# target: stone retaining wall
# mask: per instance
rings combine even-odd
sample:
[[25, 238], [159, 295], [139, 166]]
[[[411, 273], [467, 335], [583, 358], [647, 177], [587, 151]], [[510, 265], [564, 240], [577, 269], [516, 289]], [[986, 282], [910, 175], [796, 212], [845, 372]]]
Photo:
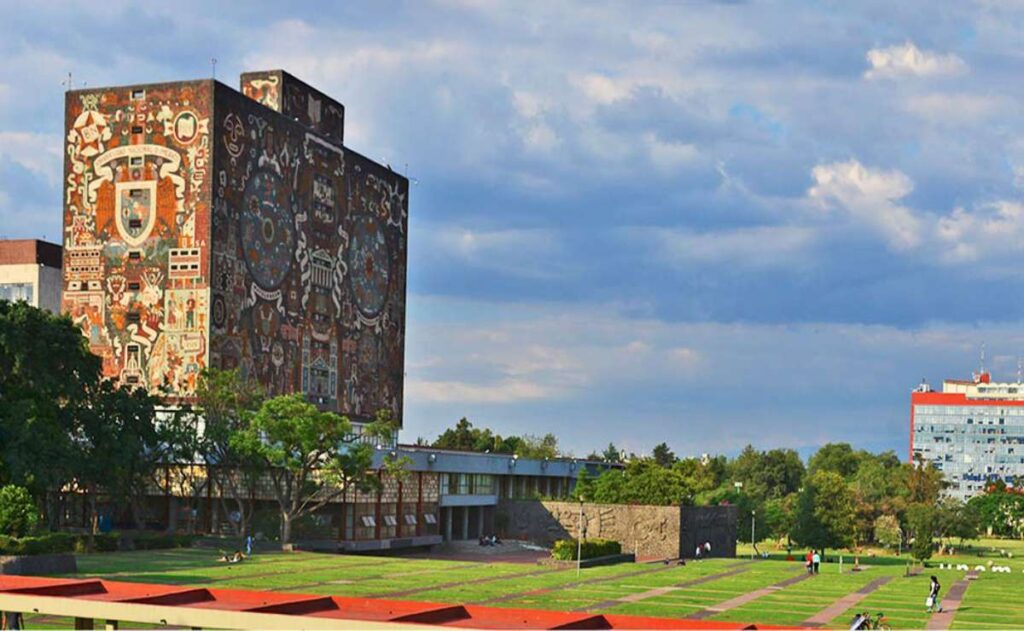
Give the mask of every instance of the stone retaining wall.
[[0, 575], [34, 575], [69, 574], [77, 572], [76, 557], [72, 554], [45, 554], [43, 555], [19, 556], [0, 556]]
[[[584, 512], [588, 538], [604, 538], [620, 542], [623, 553], [633, 553], [639, 558], [678, 558], [680, 554], [680, 508], [676, 506], [644, 506], [584, 503]], [[577, 537], [580, 505], [573, 502], [530, 500], [503, 500], [499, 505], [499, 511], [508, 517], [507, 537], [527, 539], [541, 545], [550, 546], [557, 540]]]

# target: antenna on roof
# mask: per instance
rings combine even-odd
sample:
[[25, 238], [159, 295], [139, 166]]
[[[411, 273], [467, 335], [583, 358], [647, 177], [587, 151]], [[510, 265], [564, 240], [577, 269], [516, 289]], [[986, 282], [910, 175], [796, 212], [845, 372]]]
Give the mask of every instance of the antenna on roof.
[[985, 372], [985, 342], [982, 342], [981, 346], [980, 357], [980, 372], [983, 373]]
[[211, 67], [212, 79], [216, 80], [216, 70], [217, 60], [215, 57], [211, 57], [210, 61], [211, 65]]
[[67, 77], [62, 83], [68, 91], [73, 89], [72, 77], [72, 73], [70, 71], [67, 73]]
[[1019, 384], [1024, 383], [1024, 364], [1022, 364], [1022, 359], [1020, 355], [1018, 355], [1017, 368], [1017, 383]]

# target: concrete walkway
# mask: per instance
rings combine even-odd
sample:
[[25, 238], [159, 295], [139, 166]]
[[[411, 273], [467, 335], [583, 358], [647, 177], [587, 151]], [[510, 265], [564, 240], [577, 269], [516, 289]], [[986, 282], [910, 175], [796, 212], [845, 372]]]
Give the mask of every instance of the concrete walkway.
[[801, 626], [807, 628], [816, 628], [824, 626], [855, 605], [873, 592], [889, 582], [894, 577], [888, 576], [875, 579], [857, 591], [842, 597], [824, 609], [811, 616], [802, 622]]
[[803, 571], [798, 575], [760, 589], [752, 591], [722, 602], [684, 617], [686, 619], [701, 620], [741, 606], [789, 586], [810, 578], [812, 575]]
[[602, 601], [589, 606], [579, 608], [573, 611], [585, 611], [589, 612], [602, 610], [622, 604], [636, 602], [663, 595], [675, 591], [743, 573], [753, 561], [745, 561], [725, 571], [696, 578], [667, 586], [655, 588], [644, 592], [627, 595], [620, 598]]
[[969, 584], [969, 581], [974, 580], [978, 576], [976, 572], [970, 572], [962, 579], [953, 584], [945, 596], [940, 602], [942, 611], [932, 614], [925, 628], [929, 630], [940, 630], [949, 629], [953, 621], [955, 615]]

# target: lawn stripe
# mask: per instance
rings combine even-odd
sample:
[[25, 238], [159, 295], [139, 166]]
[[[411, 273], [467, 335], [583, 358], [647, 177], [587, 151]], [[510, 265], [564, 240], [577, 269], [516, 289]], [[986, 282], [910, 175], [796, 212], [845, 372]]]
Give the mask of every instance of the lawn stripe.
[[589, 606], [585, 606], [572, 611], [596, 611], [627, 603], [632, 603], [663, 595], [681, 589], [736, 575], [747, 571], [746, 567], [755, 561], [745, 561], [726, 571], [697, 578], [667, 586], [655, 588], [642, 592], [602, 601]]
[[810, 578], [811, 574], [804, 572], [797, 575], [761, 589], [752, 591], [722, 602], [684, 617], [688, 619], [701, 620], [728, 611], [784, 588]]
[[[391, 592], [382, 593], [373, 595], [376, 598], [399, 598], [427, 591], [436, 591], [461, 586], [465, 584], [464, 580], [444, 583]], [[541, 569], [536, 569], [526, 572], [480, 578], [472, 580], [476, 584], [507, 579], [513, 579], [524, 578], [551, 573], [562, 569], [554, 566]]]
[[888, 576], [875, 579], [857, 591], [842, 597], [827, 607], [803, 621], [800, 626], [811, 628], [821, 627], [828, 623], [865, 598], [870, 594], [890, 581], [894, 577]]
[[590, 585], [617, 580], [630, 577], [655, 573], [671, 569], [676, 566], [658, 564], [655, 567], [628, 573], [614, 575], [596, 579], [575, 581], [554, 587], [531, 590], [523, 592], [512, 593], [492, 598], [482, 600], [473, 602], [476, 604], [486, 605], [514, 600], [521, 598], [539, 595], [548, 593], [558, 590], [563, 590], [583, 585]]
[[940, 603], [940, 607], [941, 611], [932, 614], [927, 624], [926, 629], [949, 629], [953, 621], [956, 611], [960, 604], [970, 582], [978, 577], [977, 572], [970, 572], [962, 579], [954, 583]]

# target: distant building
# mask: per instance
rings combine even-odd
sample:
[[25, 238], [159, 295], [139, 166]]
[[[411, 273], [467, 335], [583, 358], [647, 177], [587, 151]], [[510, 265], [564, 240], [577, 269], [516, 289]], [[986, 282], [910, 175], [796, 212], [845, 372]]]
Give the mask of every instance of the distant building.
[[60, 245], [39, 240], [28, 239], [24, 240], [0, 240], [0, 300], [16, 301], [23, 300], [36, 307], [59, 313], [61, 304], [61, 275], [62, 249]]
[[949, 486], [946, 491], [948, 495], [965, 500], [983, 491], [987, 481], [997, 479], [1013, 484], [1015, 476], [1024, 476], [1024, 382], [992, 382], [989, 372], [982, 371], [974, 375], [972, 380], [945, 380], [941, 392], [935, 392], [924, 382], [911, 395], [910, 457], [913, 461], [919, 456], [942, 471]]

